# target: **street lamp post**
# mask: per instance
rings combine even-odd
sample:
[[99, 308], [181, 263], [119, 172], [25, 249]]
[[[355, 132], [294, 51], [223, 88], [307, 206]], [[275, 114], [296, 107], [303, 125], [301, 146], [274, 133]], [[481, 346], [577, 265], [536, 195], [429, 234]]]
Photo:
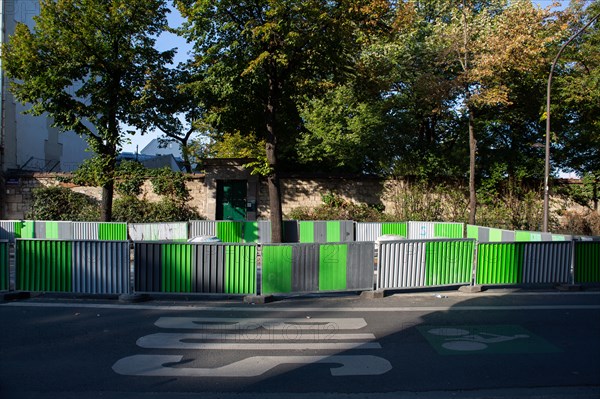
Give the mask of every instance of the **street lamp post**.
[[589, 22], [566, 41], [561, 47], [553, 61], [551, 67], [550, 72], [548, 77], [547, 88], [546, 119], [545, 155], [544, 193], [543, 216], [543, 221], [542, 232], [548, 232], [549, 206], [549, 185], [550, 163], [550, 125], [551, 85], [553, 73], [557, 62], [563, 51], [566, 47], [569, 44], [578, 36], [583, 32], [596, 20], [600, 17], [600, 13], [594, 16]]

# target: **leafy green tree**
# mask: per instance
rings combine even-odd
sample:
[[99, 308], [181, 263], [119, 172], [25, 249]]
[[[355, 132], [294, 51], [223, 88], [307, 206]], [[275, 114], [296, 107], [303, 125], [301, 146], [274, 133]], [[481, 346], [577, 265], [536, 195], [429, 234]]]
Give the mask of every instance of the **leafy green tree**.
[[[552, 101], [552, 132], [557, 142], [553, 151], [560, 166], [581, 176], [591, 175], [600, 176], [600, 22], [597, 18], [585, 31], [565, 48], [555, 71]], [[596, 2], [584, 8], [584, 2], [576, 1], [567, 11], [572, 20], [568, 30], [572, 35], [600, 13], [600, 4]]]
[[389, 6], [384, 0], [343, 0], [337, 1], [315, 0], [258, 0], [254, 2], [175, 0], [175, 4], [187, 21], [184, 31], [186, 38], [194, 44], [195, 59], [190, 65], [197, 74], [197, 82], [192, 85], [208, 105], [209, 119], [222, 132], [239, 132], [244, 135], [253, 134], [265, 141], [267, 176], [272, 227], [272, 240], [278, 243], [282, 238], [282, 216], [278, 158], [285, 149], [294, 145], [300, 122], [296, 103], [303, 95], [329, 87], [351, 73], [351, 57], [361, 45], [361, 31], [375, 28]]
[[11, 80], [10, 87], [16, 99], [31, 106], [29, 113], [39, 115], [47, 114], [58, 128], [64, 131], [72, 130], [86, 139], [90, 148], [96, 155], [96, 161], [87, 165], [95, 168], [96, 179], [102, 188], [101, 220], [110, 221], [111, 215], [116, 158], [126, 133], [121, 126], [127, 125], [140, 128], [146, 126], [144, 110], [151, 106], [155, 98], [148, 90], [155, 73], [172, 61], [173, 51], [160, 52], [154, 48], [155, 39], [167, 26], [166, 16], [168, 9], [164, 0], [40, 0], [40, 15], [34, 17], [35, 23], [33, 31], [23, 24], [18, 24], [8, 43], [2, 46], [3, 69]]

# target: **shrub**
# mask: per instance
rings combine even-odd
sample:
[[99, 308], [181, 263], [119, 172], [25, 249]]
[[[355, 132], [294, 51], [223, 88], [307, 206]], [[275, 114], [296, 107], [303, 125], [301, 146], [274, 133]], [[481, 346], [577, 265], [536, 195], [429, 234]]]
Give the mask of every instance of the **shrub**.
[[44, 187], [34, 189], [32, 193], [33, 195], [32, 210], [24, 216], [29, 219], [41, 220], [86, 221], [98, 220], [100, 215], [98, 201], [84, 194], [75, 192], [65, 187]]
[[359, 222], [367, 222], [386, 221], [390, 218], [383, 213], [381, 208], [365, 204], [361, 204], [348, 201], [337, 195], [330, 193], [322, 195], [323, 204], [315, 208], [303, 207], [294, 208], [287, 216], [291, 219], [300, 220], [351, 220]]

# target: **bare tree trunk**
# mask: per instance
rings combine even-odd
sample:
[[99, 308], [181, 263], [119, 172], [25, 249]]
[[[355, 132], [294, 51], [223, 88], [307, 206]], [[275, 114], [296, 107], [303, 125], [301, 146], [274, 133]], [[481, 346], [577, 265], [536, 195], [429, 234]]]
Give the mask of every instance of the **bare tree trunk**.
[[267, 162], [270, 168], [270, 173], [268, 177], [268, 185], [271, 221], [272, 242], [277, 243], [281, 243], [283, 239], [282, 228], [283, 221], [282, 218], [281, 193], [278, 169], [277, 156], [277, 144], [276, 121], [277, 105], [279, 89], [279, 83], [276, 76], [275, 69], [273, 68], [269, 77], [269, 92], [266, 109], [267, 130], [266, 151]]
[[112, 179], [102, 187], [101, 213], [101, 221], [106, 222], [110, 222], [112, 219], [112, 209], [113, 199], [114, 183]]
[[469, 117], [469, 121], [468, 125], [469, 135], [469, 156], [470, 160], [469, 177], [469, 224], [474, 225], [476, 222], [476, 210], [477, 206], [476, 189], [476, 182], [475, 178], [476, 170], [476, 164], [477, 142], [475, 138], [473, 109], [468, 109]]

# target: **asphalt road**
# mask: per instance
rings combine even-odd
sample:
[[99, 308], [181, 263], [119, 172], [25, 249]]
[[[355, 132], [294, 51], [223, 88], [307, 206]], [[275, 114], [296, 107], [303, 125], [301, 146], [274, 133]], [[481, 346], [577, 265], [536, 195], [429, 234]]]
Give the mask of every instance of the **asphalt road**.
[[382, 299], [367, 299], [356, 296], [286, 298], [269, 304], [244, 304], [240, 300], [218, 301], [187, 300], [155, 301], [129, 305], [114, 301], [82, 300], [43, 297], [0, 303], [0, 398], [245, 398], [410, 398], [600, 398], [600, 292], [519, 292], [496, 290], [475, 294], [453, 292], [392, 295]]

